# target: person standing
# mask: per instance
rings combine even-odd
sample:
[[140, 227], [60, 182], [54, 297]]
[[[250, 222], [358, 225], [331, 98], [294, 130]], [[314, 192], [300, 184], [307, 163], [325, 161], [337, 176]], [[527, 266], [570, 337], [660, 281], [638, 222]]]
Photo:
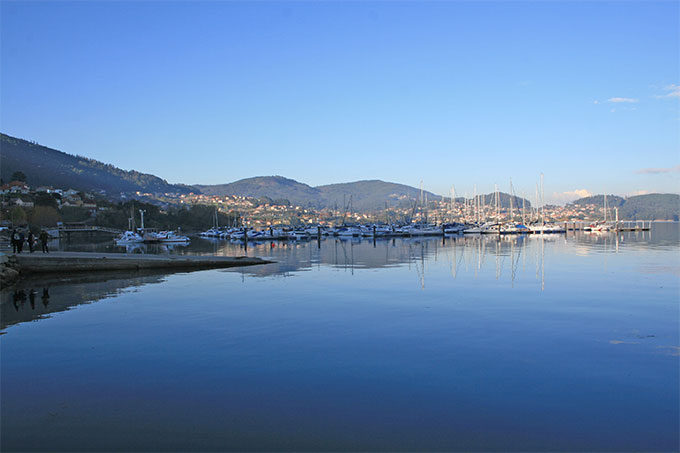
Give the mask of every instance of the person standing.
[[24, 231], [19, 230], [19, 234], [18, 232], [19, 238], [18, 243], [17, 247], [18, 247], [17, 253], [21, 254], [25, 240], [25, 236], [23, 232]]
[[32, 230], [29, 229], [28, 238], [28, 244], [30, 253], [33, 253], [34, 251], [35, 236], [34, 235], [32, 231]]
[[13, 253], [17, 253], [18, 249], [18, 244], [20, 239], [19, 232], [15, 229], [13, 229], [10, 237], [13, 250]]
[[49, 253], [48, 248], [48, 240], [49, 238], [47, 233], [45, 230], [41, 230], [39, 237], [39, 239], [41, 243], [42, 252], [45, 253]]

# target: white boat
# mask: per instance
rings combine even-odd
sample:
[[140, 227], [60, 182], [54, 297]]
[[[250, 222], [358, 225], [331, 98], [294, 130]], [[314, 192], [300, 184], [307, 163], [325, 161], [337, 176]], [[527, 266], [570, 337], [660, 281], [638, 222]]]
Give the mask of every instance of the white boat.
[[442, 229], [431, 225], [412, 225], [408, 227], [408, 234], [411, 236], [431, 236], [442, 235]]
[[501, 226], [501, 234], [525, 234], [530, 232], [529, 228], [523, 224], [515, 223], [507, 223]]
[[118, 245], [123, 245], [140, 243], [144, 243], [144, 238], [136, 232], [128, 230], [123, 233], [115, 240]]
[[162, 231], [157, 234], [158, 240], [162, 243], [187, 243], [191, 240], [186, 236], [180, 235], [173, 231]]
[[287, 233], [289, 239], [297, 240], [301, 240], [308, 239], [311, 237], [305, 230], [297, 229], [293, 230], [292, 230]]
[[342, 237], [360, 237], [361, 235], [361, 231], [359, 228], [353, 227], [341, 227], [336, 230], [336, 232], [337, 236]]
[[444, 234], [450, 235], [463, 233], [465, 229], [465, 225], [456, 223], [452, 223], [454, 224], [446, 224], [442, 227], [444, 227]]

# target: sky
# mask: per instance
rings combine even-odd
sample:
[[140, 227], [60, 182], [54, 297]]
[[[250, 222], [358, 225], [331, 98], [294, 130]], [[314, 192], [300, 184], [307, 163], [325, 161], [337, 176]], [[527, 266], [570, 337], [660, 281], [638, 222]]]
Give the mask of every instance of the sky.
[[546, 201], [560, 203], [594, 193], [633, 194], [651, 192], [680, 192], [680, 7], [678, 2], [622, 2], [302, 1], [171, 1], [128, 1], [28, 2], [0, 1], [0, 131], [61, 150], [159, 176], [171, 182], [217, 184], [259, 175], [282, 175], [311, 185], [377, 179], [407, 184], [448, 196], [454, 184], [458, 195], [509, 189], [511, 179], [516, 193], [533, 199], [540, 174], [544, 173]]

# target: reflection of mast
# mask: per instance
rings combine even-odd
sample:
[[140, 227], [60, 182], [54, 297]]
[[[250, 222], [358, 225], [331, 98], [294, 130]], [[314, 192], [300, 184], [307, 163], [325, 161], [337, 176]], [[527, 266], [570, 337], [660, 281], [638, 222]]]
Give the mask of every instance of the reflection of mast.
[[[545, 209], [544, 188], [544, 181], [543, 183], [544, 176], [542, 172], [540, 177], [541, 185], [541, 206], [542, 224], [545, 225], [545, 214], [544, 207]], [[543, 233], [543, 229], [542, 228], [541, 233]]]
[[498, 239], [495, 243], [495, 254], [496, 274], [496, 280], [498, 280], [500, 276], [499, 252], [500, 244], [500, 237], [498, 237]]
[[541, 236], [541, 290], [543, 291], [545, 287], [545, 283], [544, 264], [544, 256], [545, 258], [544, 250], [544, 246], [545, 240], [543, 236]]

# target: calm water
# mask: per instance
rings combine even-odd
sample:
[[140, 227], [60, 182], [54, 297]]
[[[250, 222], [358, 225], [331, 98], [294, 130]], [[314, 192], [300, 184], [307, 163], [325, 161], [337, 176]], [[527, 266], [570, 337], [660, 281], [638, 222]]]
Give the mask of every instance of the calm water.
[[[251, 450], [677, 451], [679, 447], [680, 379], [679, 315], [680, 243], [677, 224], [656, 224], [651, 233], [602, 234], [512, 238], [491, 237], [450, 239], [309, 242], [294, 244], [251, 244], [246, 251], [240, 244], [194, 239], [192, 245], [170, 253], [246, 254], [273, 258], [276, 265], [175, 274], [91, 274], [24, 281], [18, 290], [1, 293], [1, 451], [194, 450], [204, 451]], [[70, 249], [114, 249], [109, 243], [63, 245]], [[168, 253], [151, 247], [146, 252]]]

